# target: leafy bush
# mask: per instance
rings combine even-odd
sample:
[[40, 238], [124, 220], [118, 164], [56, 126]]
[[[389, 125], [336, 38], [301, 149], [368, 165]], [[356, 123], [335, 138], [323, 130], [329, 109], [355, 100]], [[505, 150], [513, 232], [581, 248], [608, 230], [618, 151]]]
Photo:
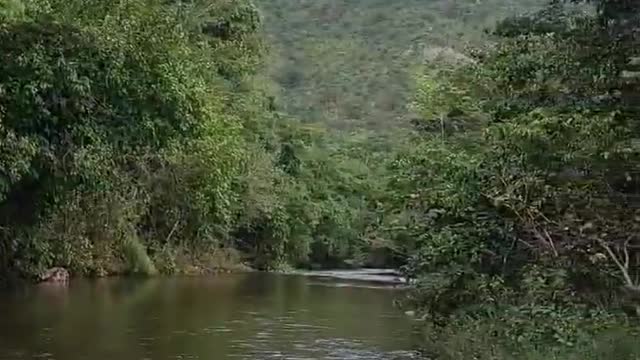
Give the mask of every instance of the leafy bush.
[[[152, 244], [194, 244], [220, 234], [210, 228], [230, 222], [229, 208], [231, 180], [239, 171], [236, 164], [242, 154], [241, 123], [225, 113], [226, 90], [204, 35], [190, 34], [181, 25], [175, 9], [152, 1], [136, 1], [125, 4], [89, 0], [73, 2], [51, 2], [48, 13], [1, 24], [0, 33], [3, 48], [0, 81], [0, 103], [2, 107], [2, 183], [3, 245], [11, 260], [3, 266], [31, 273], [55, 264], [68, 266], [78, 273], [102, 273], [114, 271], [126, 257], [130, 266], [152, 272], [153, 267], [146, 253]], [[169, 220], [159, 214], [174, 215]]]
[[[476, 327], [481, 340], [466, 347], [442, 349], [443, 358], [519, 358], [528, 356], [562, 358], [573, 352], [587, 358], [601, 355], [602, 343], [592, 340], [610, 330], [635, 331], [638, 313], [637, 244], [636, 168], [639, 161], [634, 120], [638, 112], [632, 101], [622, 100], [638, 93], [637, 79], [620, 78], [637, 52], [633, 50], [637, 40], [630, 35], [640, 23], [623, 18], [627, 12], [569, 12], [559, 3], [536, 15], [516, 32], [500, 30], [505, 37], [494, 46], [476, 52], [474, 60], [454, 65], [435, 63], [420, 78], [414, 107], [423, 117], [415, 123], [414, 147], [396, 157], [393, 181], [401, 190], [394, 208], [413, 215], [403, 226], [405, 236], [410, 236], [413, 253], [404, 269], [408, 276], [415, 279], [416, 289], [407, 301], [436, 326], [433, 337], [440, 342], [452, 333]], [[548, 19], [555, 21], [553, 31], [537, 26]], [[631, 347], [621, 357], [634, 358], [639, 350]]]

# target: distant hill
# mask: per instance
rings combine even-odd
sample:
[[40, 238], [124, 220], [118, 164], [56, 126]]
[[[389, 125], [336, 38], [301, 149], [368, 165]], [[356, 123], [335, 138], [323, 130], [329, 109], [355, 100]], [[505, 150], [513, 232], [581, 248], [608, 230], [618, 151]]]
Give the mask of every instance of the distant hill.
[[412, 92], [413, 74], [426, 58], [436, 55], [459, 57], [467, 44], [482, 44], [489, 38], [484, 29], [490, 29], [498, 19], [539, 9], [547, 0], [255, 0], [262, 12], [272, 51], [269, 67], [272, 77], [280, 87], [279, 106], [304, 121], [325, 123], [336, 129], [351, 129], [357, 127], [380, 129], [398, 126], [408, 115], [406, 105]]

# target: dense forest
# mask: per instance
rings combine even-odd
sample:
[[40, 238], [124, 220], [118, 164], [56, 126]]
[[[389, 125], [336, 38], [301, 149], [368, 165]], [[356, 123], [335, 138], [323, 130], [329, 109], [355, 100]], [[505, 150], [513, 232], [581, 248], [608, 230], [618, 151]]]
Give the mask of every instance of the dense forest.
[[412, 292], [397, 305], [413, 311], [423, 326], [426, 353], [437, 359], [638, 359], [640, 348], [635, 340], [640, 314], [639, 164], [640, 44], [640, 4], [632, 0], [558, 1], [459, 0], [349, 1], [219, 0], [1, 0], [0, 5], [0, 279], [30, 278], [53, 266], [63, 266], [79, 277], [119, 274], [202, 273], [246, 267], [271, 271], [295, 268], [379, 266], [399, 267], [412, 282]]
[[415, 78], [426, 61], [442, 57], [453, 61], [467, 58], [465, 51], [469, 46], [481, 46], [488, 41], [487, 30], [493, 28], [498, 20], [540, 9], [547, 2], [543, 0], [485, 0], [481, 1], [417, 0], [388, 1], [374, 0], [303, 0], [299, 1], [277, 0], [260, 0], [255, 2], [263, 10], [265, 27], [271, 49], [268, 70], [278, 89], [281, 106], [289, 113], [306, 122], [320, 122], [334, 128], [351, 131], [364, 128], [378, 131], [406, 125], [416, 114], [406, 110], [415, 92]]

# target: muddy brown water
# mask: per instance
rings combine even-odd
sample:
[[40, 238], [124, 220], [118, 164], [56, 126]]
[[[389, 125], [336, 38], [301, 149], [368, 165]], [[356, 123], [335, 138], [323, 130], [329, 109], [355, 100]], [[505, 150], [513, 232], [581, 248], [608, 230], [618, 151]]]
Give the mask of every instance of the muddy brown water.
[[276, 359], [293, 360], [330, 359], [405, 360], [417, 358], [414, 348], [416, 338], [411, 321], [393, 306], [393, 301], [403, 291], [380, 282], [361, 282], [342, 277], [251, 273], [191, 278], [73, 280], [68, 287], [49, 284], [0, 291], [0, 359], [116, 360], [169, 359], [202, 359], [223, 360], [232, 359], [265, 360]]

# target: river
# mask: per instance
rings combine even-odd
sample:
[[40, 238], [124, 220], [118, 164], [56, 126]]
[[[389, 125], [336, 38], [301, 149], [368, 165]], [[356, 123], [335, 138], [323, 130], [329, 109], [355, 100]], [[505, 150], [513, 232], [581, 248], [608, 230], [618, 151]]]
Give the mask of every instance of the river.
[[24, 287], [0, 293], [0, 359], [117, 360], [203, 359], [290, 360], [332, 359], [401, 360], [417, 358], [412, 351], [412, 325], [409, 319], [393, 307], [393, 301], [400, 291], [391, 287], [304, 275], [288, 275], [256, 273], [176, 278], [74, 280], [66, 287], [52, 284]]

